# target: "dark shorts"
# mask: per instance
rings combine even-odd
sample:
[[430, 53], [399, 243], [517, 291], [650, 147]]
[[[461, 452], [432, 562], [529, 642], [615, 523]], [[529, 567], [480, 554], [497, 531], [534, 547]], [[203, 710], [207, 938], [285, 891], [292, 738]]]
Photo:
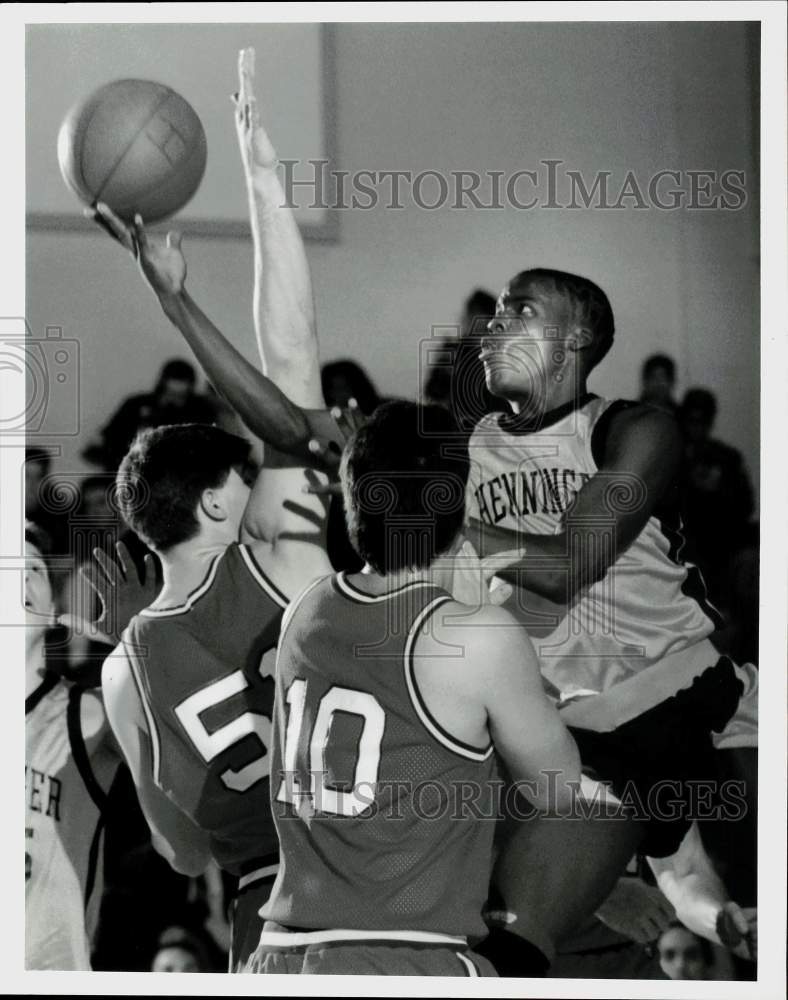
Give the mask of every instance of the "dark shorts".
[[728, 657], [723, 657], [697, 677], [690, 686], [611, 732], [601, 732], [569, 727], [579, 750], [584, 773], [609, 787], [643, 825], [644, 837], [640, 850], [651, 857], [665, 857], [675, 853], [693, 820], [713, 819], [722, 810], [735, 808], [735, 790], [724, 787], [719, 758], [713, 744], [712, 734], [721, 732], [736, 711], [743, 688]]
[[337, 940], [301, 944], [295, 947], [269, 946], [263, 940], [243, 971], [260, 974], [376, 975], [473, 977], [478, 976], [493, 977], [497, 975], [489, 961], [464, 946], [425, 944], [408, 941], [390, 941], [372, 939], [352, 942]]
[[229, 961], [229, 972], [242, 972], [251, 956], [258, 947], [264, 921], [259, 915], [260, 908], [268, 901], [276, 876], [274, 872], [245, 884], [243, 879], [231, 907], [231, 941]]

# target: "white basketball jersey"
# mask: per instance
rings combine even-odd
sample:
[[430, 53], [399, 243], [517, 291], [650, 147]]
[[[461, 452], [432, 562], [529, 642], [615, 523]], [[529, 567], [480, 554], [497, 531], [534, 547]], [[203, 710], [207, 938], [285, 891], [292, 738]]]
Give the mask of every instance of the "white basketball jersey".
[[31, 970], [90, 970], [90, 939], [94, 931], [103, 885], [102, 861], [105, 794], [118, 766], [118, 758], [107, 747], [107, 724], [99, 692], [70, 687], [48, 674], [38, 689], [26, 700], [26, 919], [25, 967]]
[[[516, 587], [506, 606], [523, 622], [534, 640], [544, 678], [565, 698], [577, 694], [603, 691], [709, 636], [720, 620], [708, 602], [698, 569], [680, 558], [684, 541], [677, 509], [663, 502], [657, 508], [631, 546], [617, 558], [603, 579], [581, 591], [568, 608]], [[610, 417], [633, 404], [586, 395], [577, 402], [548, 413], [537, 431], [521, 426], [513, 415], [493, 414], [482, 419], [475, 429], [469, 444], [471, 468], [467, 496], [467, 516], [501, 528], [537, 534], [561, 533], [563, 515], [575, 494], [598, 470]], [[598, 526], [611, 525], [606, 544], [613, 546], [613, 515], [616, 510], [632, 509], [643, 500], [643, 486], [634, 478], [625, 486], [611, 484], [606, 510], [600, 510]], [[567, 567], [577, 553], [567, 552]]]

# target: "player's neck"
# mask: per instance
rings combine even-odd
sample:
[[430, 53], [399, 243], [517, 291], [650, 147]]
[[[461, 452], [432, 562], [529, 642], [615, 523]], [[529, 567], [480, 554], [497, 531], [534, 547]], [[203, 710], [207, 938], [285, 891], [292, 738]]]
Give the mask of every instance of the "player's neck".
[[162, 566], [163, 586], [151, 607], [155, 609], [171, 607], [183, 603], [192, 592], [202, 584], [215, 558], [223, 553], [227, 547], [225, 542], [197, 543], [191, 540], [169, 550], [160, 556]]
[[378, 595], [394, 591], [413, 583], [420, 582], [431, 582], [429, 568], [417, 569], [404, 569], [384, 575], [380, 574], [367, 564], [361, 571], [352, 575], [352, 581], [362, 590], [370, 594]]
[[578, 399], [587, 392], [586, 380], [568, 377], [559, 382], [555, 380], [550, 384], [543, 400], [538, 402], [543, 412], [534, 414], [534, 398], [530, 395], [513, 396], [507, 399], [513, 412], [518, 415], [522, 413], [530, 413], [534, 418], [542, 417], [546, 414]]
[[43, 630], [28, 628], [26, 634], [25, 666], [26, 670], [25, 683], [25, 696], [28, 697], [40, 684], [43, 678], [46, 666], [45, 653], [45, 634]]

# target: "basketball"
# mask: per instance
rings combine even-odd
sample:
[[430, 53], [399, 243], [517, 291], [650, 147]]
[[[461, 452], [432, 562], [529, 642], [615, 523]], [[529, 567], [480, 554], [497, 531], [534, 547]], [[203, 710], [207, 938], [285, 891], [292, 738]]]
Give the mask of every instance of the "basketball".
[[107, 84], [70, 110], [61, 126], [57, 145], [60, 170], [68, 187], [89, 207], [100, 199], [125, 221], [131, 221], [138, 212], [145, 222], [153, 222], [174, 214], [190, 200], [199, 186], [205, 169], [207, 150], [204, 129], [194, 109], [177, 93], [165, 85], [147, 80], [125, 79]]

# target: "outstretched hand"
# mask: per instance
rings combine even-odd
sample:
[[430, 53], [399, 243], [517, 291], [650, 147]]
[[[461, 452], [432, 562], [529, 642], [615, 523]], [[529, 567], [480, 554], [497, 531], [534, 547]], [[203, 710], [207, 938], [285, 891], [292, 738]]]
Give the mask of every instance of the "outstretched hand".
[[734, 902], [729, 900], [719, 911], [716, 924], [716, 930], [722, 944], [738, 956], [753, 962], [757, 961], [757, 908], [743, 908]]
[[315, 481], [304, 487], [302, 492], [320, 495], [340, 494], [341, 490], [338, 478], [343, 448], [349, 439], [365, 422], [365, 417], [354, 398], [348, 400], [347, 408], [334, 407], [325, 412], [326, 417], [330, 416], [339, 434], [318, 434], [309, 440], [309, 450], [314, 459], [315, 466], [329, 476], [329, 481], [325, 483]]
[[272, 170], [278, 166], [278, 157], [267, 133], [261, 124], [254, 90], [255, 72], [255, 48], [246, 48], [239, 51], [238, 71], [239, 75], [239, 91], [231, 97], [235, 107], [235, 121], [242, 161], [247, 177], [251, 178], [256, 168]]
[[116, 555], [115, 561], [100, 548], [93, 549], [94, 562], [80, 568], [79, 574], [82, 579], [96, 594], [101, 604], [101, 614], [95, 622], [88, 622], [76, 616], [68, 614], [60, 616], [59, 623], [80, 633], [95, 641], [115, 646], [119, 643], [122, 633], [133, 616], [153, 602], [159, 589], [153, 556], [149, 553], [144, 556], [144, 569], [141, 575], [137, 573], [126, 546], [121, 542], [115, 545]]
[[103, 229], [130, 252], [137, 262], [145, 280], [157, 296], [179, 294], [183, 289], [187, 271], [186, 262], [181, 249], [182, 234], [171, 230], [163, 237], [158, 235], [152, 236], [145, 230], [142, 217], [137, 213], [133, 224], [128, 225], [122, 220], [103, 202], [98, 202], [94, 209], [86, 209], [85, 214], [93, 219]]

